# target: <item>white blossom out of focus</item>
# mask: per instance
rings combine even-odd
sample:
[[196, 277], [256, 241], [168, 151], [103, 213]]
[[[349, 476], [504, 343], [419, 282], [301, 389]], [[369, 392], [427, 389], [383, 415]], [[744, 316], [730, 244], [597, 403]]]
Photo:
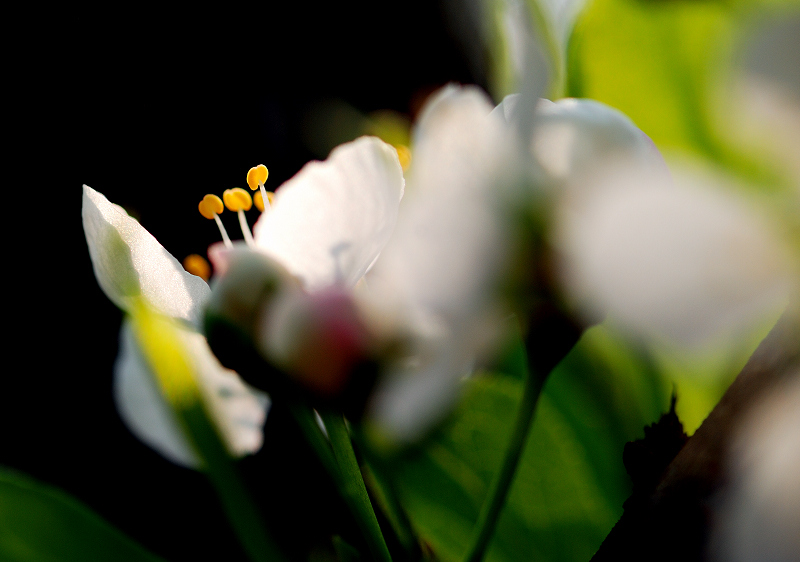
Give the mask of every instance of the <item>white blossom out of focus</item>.
[[800, 376], [796, 373], [790, 383], [785, 383], [755, 407], [742, 423], [731, 448], [726, 468], [728, 472], [727, 482], [716, 499], [714, 520], [716, 524], [712, 532], [711, 545], [714, 562], [748, 562], [754, 560], [766, 562], [792, 562], [800, 559], [800, 461]]
[[728, 338], [740, 336], [788, 303], [796, 282], [795, 268], [787, 247], [765, 219], [738, 197], [724, 180], [697, 171], [674, 172], [671, 177], [645, 174], [624, 166], [601, 177], [599, 183], [586, 185], [587, 193], [562, 208], [555, 242], [564, 258], [561, 275], [567, 292], [589, 318], [607, 314], [631, 335], [664, 341], [687, 348], [698, 349], [721, 344]]
[[[596, 101], [565, 99], [554, 103], [542, 99], [536, 108], [530, 151], [536, 165], [536, 180], [553, 201], [551, 241], [559, 257], [559, 276], [566, 298], [589, 323], [607, 316], [636, 338], [653, 338], [688, 348], [705, 348], [742, 334], [786, 303], [796, 289], [797, 267], [782, 237], [755, 208], [738, 195], [733, 181], [718, 174], [684, 165], [670, 170], [651, 140], [621, 113]], [[517, 96], [509, 96], [501, 105], [508, 120], [521, 110]]]
[[508, 220], [520, 174], [519, 145], [515, 130], [492, 113], [493, 104], [479, 88], [449, 85], [434, 94], [423, 108], [413, 134], [413, 161], [407, 175], [407, 189], [394, 235], [367, 279], [368, 287], [363, 296], [378, 317], [393, 320], [397, 326], [406, 326], [412, 341], [412, 356], [385, 373], [369, 404], [368, 419], [393, 441], [414, 441], [447, 413], [459, 394], [461, 380], [471, 372], [476, 359], [492, 345], [508, 312], [497, 297], [498, 284], [514, 248], [513, 230]]

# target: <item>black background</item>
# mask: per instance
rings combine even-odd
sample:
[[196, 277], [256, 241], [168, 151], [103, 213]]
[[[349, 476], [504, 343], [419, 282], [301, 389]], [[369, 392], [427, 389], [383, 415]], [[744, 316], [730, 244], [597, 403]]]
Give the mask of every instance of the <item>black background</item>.
[[[221, 558], [233, 561], [240, 556], [204, 476], [172, 465], [137, 441], [123, 426], [113, 406], [111, 384], [121, 314], [105, 297], [95, 281], [81, 225], [81, 185], [86, 183], [128, 209], [178, 260], [190, 253], [201, 253], [220, 236], [210, 223], [200, 217], [195, 206], [204, 194], [243, 184], [248, 167], [267, 163], [273, 189], [313, 157], [303, 142], [303, 122], [308, 109], [319, 99], [341, 98], [362, 111], [391, 108], [411, 116], [424, 93], [449, 81], [482, 83], [449, 28], [452, 21], [436, 2], [418, 0], [401, 3], [285, 3], [237, 13], [195, 9], [181, 13], [118, 8], [101, 12], [76, 9], [6, 18], [6, 38], [12, 38], [5, 59], [5, 164], [7, 224], [5, 272], [7, 329], [0, 399], [0, 462], [68, 491], [150, 549], [170, 560]], [[328, 498], [314, 466], [283, 429], [281, 411], [270, 413], [264, 449], [242, 467], [288, 549], [300, 556], [334, 525], [348, 526]]]

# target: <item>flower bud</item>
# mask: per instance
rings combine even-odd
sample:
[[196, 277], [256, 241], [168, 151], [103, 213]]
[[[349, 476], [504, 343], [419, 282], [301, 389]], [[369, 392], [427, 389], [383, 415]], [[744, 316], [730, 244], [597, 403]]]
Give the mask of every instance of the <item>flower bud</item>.
[[351, 382], [351, 376], [369, 362], [374, 346], [372, 337], [349, 290], [338, 287], [332, 287], [321, 291], [312, 293], [299, 292], [283, 293], [277, 298], [265, 303], [260, 312], [256, 329], [256, 345], [263, 356], [267, 357], [313, 394], [325, 398], [336, 398]]
[[210, 247], [209, 256], [214, 265], [216, 275], [212, 283], [212, 290], [205, 315], [204, 329], [210, 345], [222, 364], [237, 371], [250, 384], [260, 389], [272, 392], [279, 379], [275, 372], [275, 367], [268, 357], [260, 357], [255, 348], [257, 319], [259, 313], [267, 303], [286, 293], [300, 292], [299, 283], [280, 264], [263, 254], [251, 251], [242, 246], [229, 249], [220, 244]]

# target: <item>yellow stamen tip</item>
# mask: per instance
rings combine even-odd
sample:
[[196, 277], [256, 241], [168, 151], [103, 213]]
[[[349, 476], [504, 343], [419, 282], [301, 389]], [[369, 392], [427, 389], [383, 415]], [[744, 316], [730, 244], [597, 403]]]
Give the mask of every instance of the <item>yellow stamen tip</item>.
[[395, 148], [398, 154], [399, 161], [401, 166], [404, 171], [408, 169], [411, 163], [411, 150], [407, 146], [403, 145], [394, 145]]
[[223, 200], [225, 205], [230, 211], [237, 212], [241, 210], [248, 211], [252, 206], [253, 202], [250, 194], [243, 189], [238, 187], [231, 189], [225, 190], [223, 194]]
[[193, 254], [186, 256], [183, 261], [183, 266], [186, 271], [203, 279], [208, 282], [211, 274], [211, 268], [206, 259], [197, 254]]
[[201, 215], [208, 219], [214, 219], [214, 216], [223, 212], [224, 208], [222, 200], [218, 196], [208, 193], [198, 205], [198, 208]]
[[248, 171], [247, 178], [247, 183], [250, 189], [254, 191], [258, 189], [260, 184], [264, 184], [267, 180], [268, 176], [268, 168], [262, 164], [252, 168]]
[[[258, 210], [262, 212], [264, 211], [264, 205], [262, 195], [260, 190], [254, 193], [253, 198], [254, 203]], [[274, 203], [274, 199], [275, 197], [273, 192], [266, 192], [267, 194], [268, 201], [271, 207]]]

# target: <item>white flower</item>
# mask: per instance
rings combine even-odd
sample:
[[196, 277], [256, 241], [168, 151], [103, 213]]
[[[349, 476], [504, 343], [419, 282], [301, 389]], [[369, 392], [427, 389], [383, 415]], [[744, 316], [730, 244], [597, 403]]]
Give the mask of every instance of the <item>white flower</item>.
[[[460, 383], [503, 328], [503, 318], [519, 309], [499, 292], [514, 268], [542, 268], [541, 256], [518, 254], [521, 236], [515, 221], [524, 209], [538, 214], [558, 258], [560, 286], [548, 287], [556, 298], [563, 292], [589, 322], [608, 312], [632, 328], [648, 334], [659, 330], [684, 341], [701, 338], [735, 322], [744, 322], [786, 296], [785, 262], [779, 248], [745, 210], [716, 194], [695, 195], [683, 184], [675, 187], [665, 162], [651, 140], [619, 111], [592, 100], [540, 101], [527, 108], [519, 96], [509, 96], [495, 109], [478, 89], [449, 86], [438, 93], [423, 111], [414, 133], [413, 162], [408, 174], [408, 187], [395, 234], [369, 276], [369, 296], [385, 317], [402, 317], [415, 338], [416, 348], [406, 364], [398, 364], [381, 382], [370, 404], [369, 419], [393, 440], [414, 441], [446, 413], [459, 394]], [[530, 136], [522, 139], [520, 123], [531, 123]]]
[[[374, 263], [393, 231], [405, 185], [402, 169], [395, 148], [374, 137], [362, 137], [335, 148], [325, 162], [311, 162], [276, 190], [272, 206], [261, 215], [254, 228], [254, 247], [227, 249], [217, 245], [209, 253], [218, 275], [214, 285], [211, 308], [215, 313], [232, 320], [252, 338], [257, 349], [270, 361], [313, 384], [316, 380], [320, 389], [328, 389], [330, 381], [340, 379], [348, 365], [349, 357], [355, 358], [362, 343], [360, 321], [353, 304], [344, 304], [354, 288]], [[283, 282], [280, 293], [259, 301], [259, 282], [282, 276], [280, 265], [299, 281], [299, 285]], [[338, 335], [319, 330], [319, 323], [331, 318], [332, 310], [340, 311], [348, 320], [340, 324]], [[310, 355], [320, 345], [336, 355], [324, 361], [310, 361]], [[328, 338], [337, 335], [340, 346], [331, 346]], [[327, 367], [331, 372], [318, 372]]]
[[[136, 299], [143, 298], [158, 312], [183, 322], [182, 339], [190, 354], [198, 384], [231, 452], [240, 455], [257, 451], [262, 445], [262, 428], [269, 405], [269, 397], [243, 384], [236, 373], [222, 367], [213, 355], [198, 329], [203, 309], [210, 295], [210, 289], [203, 280], [186, 272], [178, 261], [165, 250], [154, 237], [120, 207], [109, 202], [106, 197], [84, 185], [82, 211], [84, 230], [96, 277], [101, 288], [111, 301], [124, 310], [130, 310]], [[114, 394], [120, 415], [132, 432], [143, 441], [168, 459], [181, 465], [197, 467], [198, 461], [165, 400], [161, 395], [149, 367], [137, 347], [126, 322], [122, 330], [119, 355], [114, 370]]]
[[587, 319], [596, 319], [606, 313], [631, 334], [696, 348], [720, 344], [725, 337], [739, 336], [789, 299], [793, 266], [779, 238], [747, 203], [736, 195], [736, 184], [721, 175], [677, 165], [670, 172], [650, 140], [623, 115], [604, 105], [587, 100], [564, 100], [539, 109], [531, 151], [558, 191], [552, 242], [561, 256], [561, 280], [570, 299]]
[[774, 562], [788, 562], [800, 558], [800, 437], [800, 373], [795, 372], [784, 375], [783, 379], [765, 398], [761, 398], [738, 425], [728, 448], [724, 470], [726, 478], [713, 503], [715, 513], [710, 545], [713, 560], [732, 562], [759, 560]]
[[255, 247], [279, 262], [301, 279], [306, 289], [313, 291], [334, 285], [353, 286], [361, 279], [375, 260], [393, 231], [405, 184], [396, 149], [374, 137], [363, 137], [335, 148], [326, 161], [310, 163], [276, 190], [273, 208], [260, 217], [254, 228]]
[[[510, 313], [525, 313], [503, 295], [504, 283], [509, 283], [513, 268], [532, 270], [540, 267], [541, 256], [527, 255], [519, 218], [534, 213], [551, 212], [554, 202], [577, 204], [573, 192], [605, 175], [606, 166], [622, 161], [635, 164], [638, 170], [662, 173], [667, 168], [651, 141], [622, 114], [599, 103], [585, 100], [539, 101], [527, 107], [521, 95], [509, 96], [495, 109], [486, 95], [474, 87], [448, 86], [433, 97], [422, 113], [414, 132], [413, 161], [408, 177], [408, 189], [395, 234], [369, 277], [371, 297], [386, 309], [393, 304], [387, 315], [403, 316], [416, 338], [416, 352], [407, 365], [399, 365], [383, 380], [371, 402], [370, 418], [390, 439], [412, 442], [443, 417], [459, 394], [461, 380], [473, 370], [483, 354], [492, 351]], [[541, 222], [549, 224], [551, 216]]]
[[565, 256], [563, 278], [567, 288], [586, 313], [595, 316], [605, 311], [626, 330], [641, 337], [653, 338], [695, 349], [721, 345], [726, 338], [739, 336], [787, 303], [791, 294], [793, 273], [789, 254], [766, 224], [730, 190], [711, 179], [695, 174], [676, 174], [674, 182], [666, 184], [655, 179], [620, 174], [613, 187], [606, 187], [600, 197], [591, 198], [580, 212], [563, 216], [558, 241]]
[[[590, 323], [607, 315], [635, 337], [654, 338], [687, 347], [704, 347], [722, 343], [722, 339], [743, 333], [787, 301], [792, 290], [793, 264], [779, 238], [748, 204], [735, 194], [737, 188], [729, 178], [680, 166], [671, 171], [649, 138], [622, 113], [596, 101], [565, 99], [555, 103], [541, 100], [535, 110], [530, 150], [537, 168], [537, 181], [552, 196], [550, 241], [559, 255], [559, 278], [568, 299]], [[511, 96], [502, 103], [504, 116], [513, 120], [515, 111], [520, 111], [517, 97]]]
[[519, 183], [519, 146], [514, 130], [491, 113], [493, 106], [487, 96], [477, 88], [449, 86], [439, 91], [424, 108], [414, 130], [412, 164], [408, 172], [408, 187], [394, 235], [368, 278], [368, 288], [363, 295], [378, 315], [406, 328], [412, 337], [412, 355], [386, 372], [369, 406], [369, 418], [383, 435], [397, 441], [414, 441], [434, 423], [443, 417], [458, 396], [460, 380], [472, 370], [475, 359], [490, 347], [507, 312], [499, 296], [498, 283], [507, 269], [514, 242], [510, 213]]

